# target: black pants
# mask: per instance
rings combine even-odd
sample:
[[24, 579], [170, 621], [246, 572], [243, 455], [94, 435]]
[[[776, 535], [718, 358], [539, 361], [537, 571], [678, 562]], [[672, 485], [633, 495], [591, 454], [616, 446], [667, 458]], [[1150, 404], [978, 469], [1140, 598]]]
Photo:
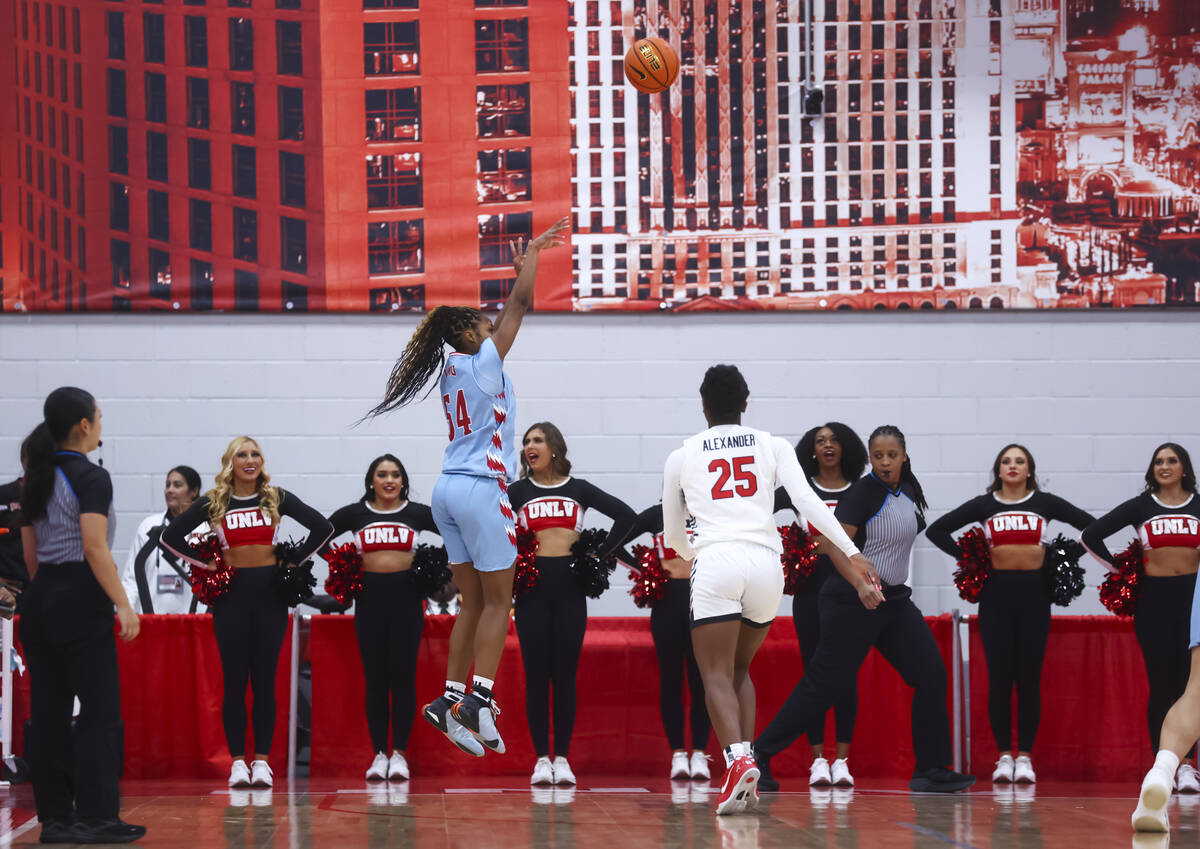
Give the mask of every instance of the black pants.
[[[819, 643], [821, 630], [819, 615], [819, 597], [821, 589], [829, 578], [837, 573], [832, 562], [827, 556], [821, 556], [813, 573], [798, 592], [793, 597], [792, 612], [804, 669], [808, 669]], [[847, 745], [852, 741], [858, 706], [856, 686], [848, 692], [839, 697], [834, 706], [836, 742]], [[810, 746], [820, 746], [824, 742], [825, 718], [823, 714], [819, 719], [805, 730]]]
[[[119, 815], [119, 780], [123, 751], [118, 665], [115, 641], [113, 605], [95, 579], [88, 563], [41, 564], [22, 602], [20, 634], [31, 676], [31, 773], [38, 817], [42, 822], [70, 820], [75, 814], [87, 818], [110, 818]], [[71, 722], [75, 696], [80, 700], [80, 712], [72, 734]]]
[[784, 750], [855, 685], [857, 673], [873, 645], [900, 674], [906, 684], [914, 689], [912, 704], [912, 737], [917, 770], [946, 766], [952, 759], [950, 725], [946, 704], [946, 670], [935, 641], [918, 608], [912, 603], [908, 586], [888, 587], [885, 591], [886, 601], [873, 611], [865, 608], [848, 582], [837, 576], [828, 579], [820, 595], [821, 642], [803, 677], [755, 743], [768, 756]]
[[364, 672], [366, 695], [365, 707], [369, 732], [374, 752], [388, 752], [389, 718], [394, 749], [404, 750], [407, 746], [416, 709], [416, 682], [417, 659], [424, 621], [423, 598], [413, 587], [411, 571], [390, 573], [362, 573], [363, 589], [355, 602], [355, 628]]
[[213, 625], [221, 661], [223, 682], [222, 719], [229, 751], [236, 758], [247, 754], [245, 735], [247, 721], [245, 701], [247, 684], [253, 691], [252, 723], [256, 753], [269, 754], [273, 738], [276, 718], [275, 682], [278, 663], [287, 628], [287, 609], [274, 586], [275, 567], [238, 568], [228, 591], [212, 605]]
[[1197, 575], [1192, 574], [1170, 577], [1154, 577], [1143, 575], [1139, 581], [1139, 595], [1134, 618], [1135, 633], [1143, 656], [1149, 685], [1149, 699], [1147, 707], [1147, 721], [1153, 751], [1158, 752], [1162, 724], [1169, 709], [1185, 690], [1190, 673], [1191, 653], [1189, 648], [1191, 605]]
[[658, 663], [660, 683], [660, 713], [669, 744], [673, 750], [685, 749], [683, 693], [685, 670], [690, 696], [690, 709], [692, 750], [703, 750], [707, 748], [711, 730], [711, 723], [706, 709], [704, 688], [692, 646], [690, 631], [690, 582], [687, 578], [669, 579], [663, 598], [651, 609], [650, 625]]
[[586, 596], [569, 568], [571, 557], [537, 557], [536, 562], [539, 572], [535, 587], [518, 599], [515, 605], [515, 621], [526, 677], [526, 713], [531, 737], [537, 757], [549, 756], [550, 691], [553, 686], [554, 754], [566, 757], [569, 750], [577, 709], [576, 678], [587, 622]]
[[988, 671], [988, 714], [993, 734], [1000, 754], [1012, 750], [1012, 691], [1016, 687], [1018, 710], [1018, 751], [1028, 752], [1032, 750], [1040, 721], [1041, 709], [1040, 681], [1051, 621], [1050, 600], [1046, 590], [1044, 573], [1041, 569], [1030, 571], [997, 570], [993, 569], [979, 597], [979, 629]]

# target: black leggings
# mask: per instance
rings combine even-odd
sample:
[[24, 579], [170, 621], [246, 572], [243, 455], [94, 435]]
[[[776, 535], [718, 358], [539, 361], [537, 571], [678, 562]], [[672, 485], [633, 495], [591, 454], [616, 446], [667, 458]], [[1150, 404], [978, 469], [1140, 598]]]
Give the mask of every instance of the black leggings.
[[554, 754], [567, 757], [576, 715], [576, 678], [587, 622], [587, 601], [582, 589], [570, 570], [570, 557], [536, 557], [539, 574], [534, 588], [520, 597], [515, 604], [515, 622], [526, 676], [526, 711], [529, 728], [536, 755], [541, 757], [550, 755], [549, 733], [550, 693], [553, 684]]
[[809, 668], [754, 744], [769, 757], [784, 750], [855, 685], [858, 671], [872, 646], [898, 671], [906, 684], [914, 689], [911, 709], [912, 737], [917, 771], [949, 765], [952, 759], [950, 721], [946, 704], [947, 683], [945, 666], [935, 641], [919, 609], [911, 602], [911, 589], [903, 585], [885, 588], [886, 601], [873, 611], [865, 609], [853, 588], [839, 576], [826, 581], [819, 600], [822, 638]]
[[[804, 670], [808, 668], [817, 649], [821, 632], [818, 603], [820, 591], [827, 579], [836, 572], [830, 558], [821, 555], [813, 573], [793, 598], [792, 608], [793, 620], [799, 644]], [[858, 705], [857, 694], [857, 681], [855, 686], [841, 695], [833, 705], [835, 720], [836, 743], [849, 744], [853, 737]], [[805, 730], [810, 746], [819, 746], [824, 743], [825, 715]]]
[[658, 663], [660, 683], [660, 712], [667, 739], [673, 751], [685, 749], [683, 691], [685, 671], [690, 695], [690, 709], [692, 750], [705, 750], [712, 730], [705, 703], [705, 693], [690, 637], [690, 581], [686, 577], [667, 581], [664, 597], [651, 608], [650, 625]]
[[228, 591], [212, 605], [213, 625], [221, 661], [223, 684], [222, 719], [227, 742], [231, 754], [236, 758], [247, 754], [245, 734], [247, 722], [245, 696], [248, 683], [253, 693], [252, 722], [256, 753], [268, 754], [272, 743], [276, 716], [275, 684], [277, 667], [287, 628], [287, 610], [274, 585], [275, 567], [237, 568]]
[[1171, 706], [1184, 693], [1190, 673], [1191, 653], [1189, 648], [1191, 608], [1196, 579], [1194, 574], [1166, 577], [1142, 576], [1139, 581], [1139, 594], [1134, 620], [1135, 633], [1143, 656], [1149, 687], [1149, 699], [1147, 707], [1147, 721], [1153, 751], [1158, 752], [1162, 724]]
[[1040, 681], [1051, 621], [1050, 601], [1046, 588], [1044, 570], [1021, 571], [992, 569], [979, 598], [979, 629], [988, 671], [988, 715], [999, 753], [1009, 753], [1012, 747], [1012, 691], [1016, 687], [1018, 710], [1018, 751], [1032, 751], [1040, 720], [1041, 708]]
[[[122, 767], [123, 745], [117, 653], [115, 642], [113, 606], [86, 563], [41, 564], [22, 601], [19, 635], [30, 670], [30, 739], [27, 744], [38, 819], [44, 822], [71, 820], [77, 812], [80, 817], [102, 819], [118, 816], [120, 804], [118, 781]], [[80, 712], [72, 732], [72, 711], [76, 695], [80, 702]]]
[[394, 749], [404, 750], [407, 746], [416, 708], [416, 680], [417, 659], [424, 621], [423, 598], [413, 586], [411, 571], [389, 573], [362, 572], [363, 589], [356, 601], [354, 622], [365, 677], [365, 707], [369, 732], [374, 752], [388, 752], [389, 717]]

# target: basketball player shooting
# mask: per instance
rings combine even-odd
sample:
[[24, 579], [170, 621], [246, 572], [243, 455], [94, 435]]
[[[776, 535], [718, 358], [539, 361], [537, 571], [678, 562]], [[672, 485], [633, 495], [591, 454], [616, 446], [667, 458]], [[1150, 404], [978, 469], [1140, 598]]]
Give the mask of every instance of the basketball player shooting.
[[[790, 445], [785, 440], [740, 424], [750, 390], [736, 366], [716, 365], [708, 369], [699, 390], [708, 429], [686, 440], [667, 460], [664, 473], [663, 509], [665, 542], [686, 559], [692, 559], [691, 590], [692, 642], [705, 689], [708, 711], [725, 755], [727, 769], [715, 807], [718, 814], [735, 814], [756, 803], [759, 772], [751, 750], [756, 704], [749, 666], [779, 608], [785, 582], [780, 561], [782, 545], [773, 517], [774, 491], [782, 484], [798, 511], [869, 580], [879, 583], [871, 563], [861, 554], [830, 511], [811, 488]], [[690, 540], [684, 525], [687, 512], [696, 520]]]

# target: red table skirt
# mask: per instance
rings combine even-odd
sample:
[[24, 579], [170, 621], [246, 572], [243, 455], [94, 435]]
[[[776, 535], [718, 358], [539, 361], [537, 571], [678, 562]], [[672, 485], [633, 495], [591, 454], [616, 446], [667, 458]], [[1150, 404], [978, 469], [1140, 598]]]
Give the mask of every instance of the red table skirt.
[[[1140, 776], [1151, 756], [1145, 717], [1147, 680], [1130, 621], [1108, 617], [1054, 617], [1044, 671], [1042, 723], [1034, 753], [1040, 775], [1073, 780]], [[224, 778], [230, 764], [222, 730], [220, 665], [209, 615], [143, 616], [141, 637], [129, 644], [118, 642], [125, 737], [125, 775], [129, 778]], [[646, 617], [591, 619], [579, 671], [579, 711], [571, 753], [572, 766], [582, 774], [661, 774], [670, 758], [659, 716], [657, 665]], [[313, 665], [312, 775], [360, 777], [371, 756], [363, 709], [363, 680], [351, 616], [315, 616], [308, 650]], [[515, 632], [511, 630], [496, 684], [508, 754], [475, 759], [463, 756], [418, 717], [408, 751], [415, 770], [424, 775], [527, 775], [534, 757], [525, 720], [523, 674]], [[854, 772], [865, 777], [906, 777], [912, 766], [909, 708], [911, 694], [894, 671], [873, 651], [859, 675], [859, 712], [852, 756]], [[803, 673], [790, 617], [777, 619], [751, 669], [758, 695], [758, 728], [763, 727]], [[987, 676], [974, 619], [970, 629], [971, 754], [975, 772], [988, 773], [996, 755], [987, 717]], [[419, 664], [418, 701], [425, 702], [442, 691], [451, 617], [427, 617]], [[281, 654], [276, 687], [278, 709], [271, 763], [278, 772], [286, 767], [290, 631]], [[804, 738], [774, 761], [776, 771], [784, 777], [805, 775], [809, 758]], [[28, 675], [15, 677], [14, 744], [19, 753], [28, 706]], [[949, 669], [952, 622], [944, 616], [928, 620]], [[831, 715], [826, 740], [833, 742]]]
[[[178, 778], [227, 778], [231, 761], [225, 741], [221, 719], [222, 686], [220, 662], [210, 615], [143, 615], [139, 637], [128, 644], [117, 639], [125, 749], [125, 779]], [[282, 649], [275, 686], [277, 711], [270, 761], [273, 770], [281, 776], [286, 770], [290, 682], [291, 619]], [[14, 751], [21, 752], [23, 744], [23, 724], [29, 715], [29, 669], [24, 676], [14, 675]], [[253, 733], [247, 730], [247, 745], [253, 742]], [[247, 693], [248, 716], [252, 697]]]
[[[658, 674], [648, 617], [590, 619], [578, 676], [578, 713], [569, 758], [578, 774], [657, 775], [665, 773], [671, 757], [660, 719]], [[315, 616], [309, 644], [313, 678], [313, 733], [311, 774], [362, 777], [371, 755], [363, 707], [364, 688], [352, 618], [341, 616]], [[507, 748], [506, 756], [465, 757], [418, 715], [408, 749], [410, 762], [421, 775], [527, 775], [535, 758], [525, 717], [524, 678], [515, 628], [511, 626], [495, 690], [503, 711], [500, 724]], [[892, 668], [873, 651], [859, 675], [860, 706], [854, 765], [856, 773], [866, 776], [907, 776], [911, 774], [910, 691]], [[751, 668], [758, 699], [758, 728], [768, 721], [800, 678], [802, 665], [790, 616], [775, 621]], [[452, 617], [428, 616], [418, 662], [418, 706], [442, 693]], [[796, 745], [772, 762], [781, 776], [807, 774], [807, 745]], [[949, 615], [928, 620], [949, 669], [952, 625]], [[709, 745], [716, 773], [721, 762], [715, 737]], [[832, 713], [826, 740], [833, 742]]]
[[[1053, 616], [1042, 678], [1042, 707], [1041, 722], [1033, 753], [1038, 776], [1077, 780], [1138, 780], [1154, 760], [1146, 719], [1148, 687], [1145, 669], [1131, 620], [1107, 616]], [[972, 742], [972, 764], [976, 773], [989, 775], [998, 755], [987, 714], [987, 670], [976, 617], [969, 621]], [[1015, 746], [1017, 710], [1014, 695], [1013, 706], [1014, 731], [1012, 738]]]

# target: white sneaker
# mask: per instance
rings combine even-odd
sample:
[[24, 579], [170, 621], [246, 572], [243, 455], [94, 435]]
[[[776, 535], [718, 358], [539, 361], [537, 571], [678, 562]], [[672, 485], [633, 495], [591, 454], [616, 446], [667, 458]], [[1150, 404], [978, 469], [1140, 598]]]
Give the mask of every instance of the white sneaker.
[[670, 779], [689, 779], [691, 776], [691, 772], [687, 753], [683, 751], [677, 751], [673, 753], [670, 770]]
[[1018, 756], [1015, 762], [1013, 773], [1013, 781], [1020, 783], [1036, 783], [1036, 775], [1032, 767], [1031, 758], [1028, 756]]
[[1138, 805], [1132, 817], [1132, 826], [1135, 831], [1148, 832], [1166, 832], [1170, 829], [1167, 813], [1167, 804], [1170, 798], [1173, 781], [1171, 776], [1157, 766], [1150, 768], [1142, 783]]
[[842, 787], [854, 787], [854, 780], [848, 768], [847, 759], [841, 758], [835, 760], [831, 766], [830, 774], [832, 783], [837, 786]]
[[553, 763], [553, 780], [555, 785], [574, 785], [577, 783], [576, 778], [570, 767], [566, 758], [562, 756], [557, 756]]
[[826, 759], [821, 756], [813, 760], [810, 769], [810, 774], [809, 785], [820, 787], [828, 786], [832, 784], [832, 778], [830, 768]]
[[1008, 753], [1004, 753], [997, 762], [992, 777], [992, 783], [1009, 783], [1013, 782], [1015, 765], [1012, 756]]
[[1191, 794], [1200, 793], [1200, 775], [1195, 767], [1187, 763], [1182, 763], [1177, 770], [1175, 782], [1178, 792], [1184, 794]]
[[404, 755], [397, 751], [394, 751], [388, 761], [387, 778], [391, 781], [407, 781], [410, 777], [410, 770]]
[[548, 757], [543, 756], [537, 759], [530, 780], [531, 785], [552, 785], [554, 782], [554, 773], [552, 763]]
[[710, 758], [706, 753], [697, 750], [692, 752], [690, 760], [690, 775], [693, 780], [700, 780], [707, 781], [711, 779], [710, 769], [708, 765]]
[[254, 760], [251, 765], [251, 777], [250, 782], [253, 787], [273, 787], [273, 773], [267, 761], [261, 760]]
[[244, 759], [239, 759], [234, 760], [228, 782], [228, 787], [235, 788], [249, 787], [251, 784], [251, 772]]
[[371, 781], [381, 781], [386, 780], [388, 768], [388, 757], [382, 752], [378, 752], [375, 756], [365, 775], [366, 780]]

